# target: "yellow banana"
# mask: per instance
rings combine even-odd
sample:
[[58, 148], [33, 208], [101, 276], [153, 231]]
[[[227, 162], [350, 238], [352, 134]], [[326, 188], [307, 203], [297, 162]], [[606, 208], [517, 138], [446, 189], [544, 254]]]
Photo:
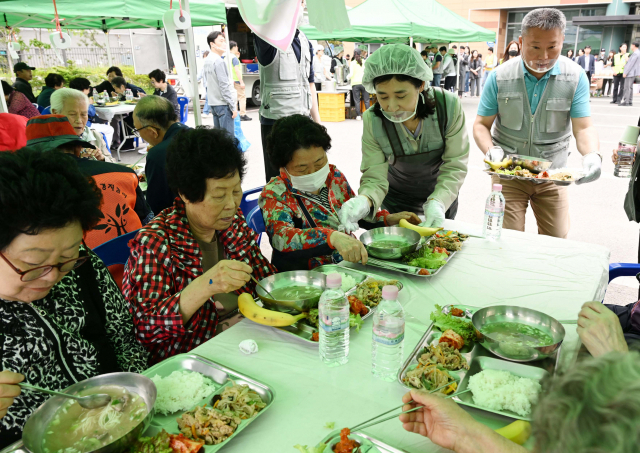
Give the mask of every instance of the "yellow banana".
[[250, 293], [243, 293], [238, 298], [238, 306], [240, 311], [246, 318], [263, 325], [278, 327], [289, 326], [295, 323], [301, 319], [307, 316], [307, 314], [303, 313], [296, 316], [281, 312], [269, 310], [258, 306]]
[[407, 220], [403, 219], [399, 222], [399, 227], [407, 228], [413, 230], [417, 232], [422, 236], [428, 237], [443, 229], [442, 227], [438, 228], [429, 228], [417, 226], [410, 223]]
[[502, 162], [491, 162], [485, 159], [484, 162], [488, 164], [493, 171], [497, 171], [501, 168], [506, 168], [510, 166], [513, 162], [510, 158], [506, 157], [505, 157]]
[[495, 432], [517, 444], [522, 445], [528, 440], [531, 434], [531, 425], [528, 421], [518, 420], [502, 428], [495, 430]]

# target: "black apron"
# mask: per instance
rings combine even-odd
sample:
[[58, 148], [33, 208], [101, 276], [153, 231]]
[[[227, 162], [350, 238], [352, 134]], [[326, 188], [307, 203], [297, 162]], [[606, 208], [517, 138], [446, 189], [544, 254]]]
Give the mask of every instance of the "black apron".
[[[435, 188], [440, 167], [443, 163], [442, 158], [434, 162], [430, 154], [435, 150], [406, 155], [394, 123], [383, 116], [382, 122], [393, 152], [389, 159], [388, 175], [389, 189], [381, 207], [392, 213], [397, 213], [403, 211], [413, 212], [419, 215], [423, 214], [423, 206]], [[435, 151], [444, 151], [446, 144], [445, 132], [447, 127], [448, 121], [445, 95], [440, 88], [440, 96], [434, 88], [434, 95], [436, 106], [438, 124], [443, 143], [443, 147]], [[446, 219], [454, 219], [457, 213], [458, 201], [457, 197], [445, 214]]]

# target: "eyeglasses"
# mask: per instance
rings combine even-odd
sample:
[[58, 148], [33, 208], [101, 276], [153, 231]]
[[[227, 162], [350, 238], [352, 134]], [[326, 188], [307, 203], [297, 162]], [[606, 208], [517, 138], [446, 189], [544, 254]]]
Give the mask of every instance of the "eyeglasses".
[[131, 133], [137, 137], [140, 137], [139, 131], [152, 126], [148, 125], [144, 126], [140, 127], [142, 128], [133, 129], [132, 128]]
[[26, 282], [33, 281], [46, 275], [56, 268], [62, 273], [66, 273], [78, 268], [88, 260], [90, 256], [84, 256], [54, 265], [47, 265], [38, 267], [24, 271], [22, 271], [16, 267], [0, 252], [0, 257], [17, 273], [21, 276], [21, 281]]

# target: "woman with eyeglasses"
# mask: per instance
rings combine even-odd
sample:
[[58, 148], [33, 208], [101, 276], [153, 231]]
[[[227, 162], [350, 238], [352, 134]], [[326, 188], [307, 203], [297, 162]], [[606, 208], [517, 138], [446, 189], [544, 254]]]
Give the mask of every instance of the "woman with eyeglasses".
[[100, 374], [120, 371], [139, 372], [147, 367], [148, 354], [134, 337], [132, 317], [121, 293], [101, 260], [83, 245], [83, 235], [98, 223], [102, 215], [100, 209], [102, 195], [96, 184], [81, 173], [72, 157], [61, 153], [43, 152], [23, 147], [20, 151], [0, 153], [0, 240], [0, 449], [19, 439], [26, 420], [49, 397], [39, 392], [20, 392], [19, 382], [59, 391], [75, 383]]

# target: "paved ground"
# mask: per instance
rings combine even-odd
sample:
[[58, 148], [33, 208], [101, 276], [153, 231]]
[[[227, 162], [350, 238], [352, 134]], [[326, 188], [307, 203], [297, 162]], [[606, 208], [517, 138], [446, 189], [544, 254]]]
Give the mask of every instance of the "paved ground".
[[[572, 185], [569, 189], [571, 200], [571, 228], [568, 239], [607, 246], [611, 251], [611, 262], [638, 262], [638, 224], [628, 221], [623, 209], [623, 202], [630, 180], [613, 177], [614, 166], [610, 159], [612, 149], [616, 146], [625, 126], [637, 124], [640, 113], [640, 101], [636, 101], [637, 107], [621, 107], [610, 104], [610, 97], [592, 99], [592, 116], [600, 138], [600, 147], [605, 156], [602, 177], [596, 182], [579, 186]], [[478, 100], [473, 98], [463, 98], [463, 104], [472, 145], [469, 172], [460, 193], [460, 203], [457, 219], [480, 224], [483, 219], [484, 202], [490, 191], [490, 178], [483, 173], [482, 153], [477, 148], [471, 136], [471, 127], [476, 115]], [[359, 167], [361, 159], [360, 144], [362, 132], [362, 121], [349, 120], [338, 123], [324, 123], [333, 139], [332, 148], [329, 153], [330, 162], [336, 165], [344, 172], [353, 188], [357, 189], [360, 177]], [[254, 121], [242, 122], [244, 134], [252, 144], [246, 155], [249, 162], [249, 167], [243, 183], [244, 190], [265, 184], [263, 160], [257, 109], [252, 109], [248, 114]], [[638, 284], [633, 277], [616, 280], [607, 294], [607, 303], [625, 304], [637, 300]], [[572, 139], [569, 167], [581, 168], [581, 158]], [[533, 214], [529, 208], [526, 224], [526, 231], [532, 233], [538, 232]], [[133, 163], [141, 156], [136, 153], [124, 153], [123, 162]], [[212, 116], [204, 118], [204, 125], [213, 125]], [[193, 115], [190, 114], [189, 124], [193, 125]], [[265, 252], [271, 254], [266, 243]]]

